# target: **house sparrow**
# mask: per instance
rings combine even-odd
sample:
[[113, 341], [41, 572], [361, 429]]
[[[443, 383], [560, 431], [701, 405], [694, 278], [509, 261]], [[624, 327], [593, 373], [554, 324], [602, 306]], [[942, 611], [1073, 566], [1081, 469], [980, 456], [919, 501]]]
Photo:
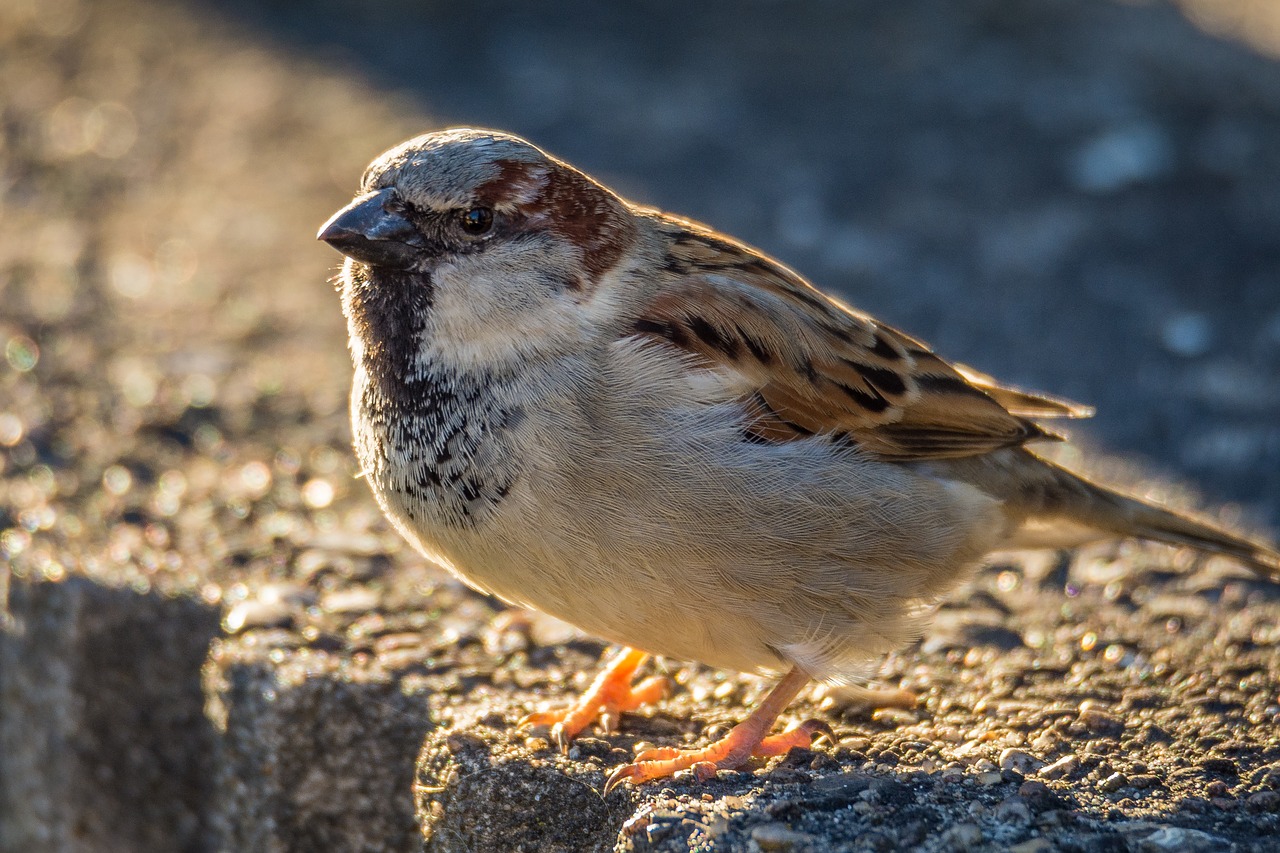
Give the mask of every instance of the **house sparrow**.
[[662, 696], [661, 680], [630, 681], [649, 653], [740, 671], [783, 675], [759, 707], [724, 738], [702, 749], [651, 749], [615, 771], [606, 786], [662, 778], [692, 766], [700, 778], [758, 755], [779, 754], [824, 732], [814, 720], [769, 737], [777, 717], [811, 679], [844, 684], [867, 676], [878, 657], [918, 636], [933, 605], [993, 549], [1076, 544], [1082, 535], [1142, 537], [1226, 555], [1270, 577], [1280, 573], [1277, 549], [1095, 484], [1036, 455], [1027, 444], [1057, 439], [1038, 420], [1091, 414], [1084, 406], [1008, 387], [934, 354], [927, 345], [831, 298], [771, 257], [696, 222], [629, 203], [585, 174], [512, 134], [462, 128], [422, 135], [385, 152], [368, 167], [355, 200], [325, 223], [318, 237], [347, 256], [338, 281], [355, 369], [351, 403], [355, 450], [376, 498], [391, 522], [417, 549], [471, 585], [515, 605], [541, 610], [627, 648], [572, 709], [538, 716], [562, 748], [599, 715], [610, 728], [620, 712]]

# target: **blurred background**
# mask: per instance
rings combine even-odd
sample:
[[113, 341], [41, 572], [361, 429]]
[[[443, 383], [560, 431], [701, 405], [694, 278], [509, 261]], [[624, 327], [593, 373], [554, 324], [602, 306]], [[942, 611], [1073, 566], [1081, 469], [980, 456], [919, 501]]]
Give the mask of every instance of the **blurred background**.
[[330, 283], [339, 258], [313, 238], [318, 225], [351, 197], [365, 163], [387, 146], [426, 130], [453, 124], [489, 125], [521, 134], [636, 199], [702, 220], [758, 246], [861, 309], [932, 343], [941, 353], [1008, 381], [1097, 405], [1097, 418], [1071, 427], [1084, 445], [1132, 462], [1108, 462], [1110, 474], [1135, 479], [1138, 471], [1196, 484], [1207, 504], [1253, 524], [1280, 525], [1280, 3], [1263, 0], [957, 0], [501, 4], [395, 0], [152, 4], [143, 0], [3, 0], [0, 10], [0, 458], [7, 489], [0, 514], [0, 551], [12, 556], [48, 530], [73, 543], [118, 520], [172, 519], [138, 528], [159, 554], [181, 533], [209, 554], [268, 495], [276, 508], [375, 515], [347, 456], [345, 332]]

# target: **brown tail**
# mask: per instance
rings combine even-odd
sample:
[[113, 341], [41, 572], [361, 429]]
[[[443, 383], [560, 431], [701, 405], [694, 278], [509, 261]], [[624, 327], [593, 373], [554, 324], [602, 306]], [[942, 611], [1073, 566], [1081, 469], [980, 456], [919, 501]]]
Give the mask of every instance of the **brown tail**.
[[1054, 490], [1062, 499], [1057, 507], [1045, 507], [1101, 531], [1184, 546], [1233, 558], [1259, 574], [1280, 581], [1280, 551], [1273, 545], [1232, 533], [1212, 523], [1126, 495], [1090, 481], [1049, 462], [1062, 489]]

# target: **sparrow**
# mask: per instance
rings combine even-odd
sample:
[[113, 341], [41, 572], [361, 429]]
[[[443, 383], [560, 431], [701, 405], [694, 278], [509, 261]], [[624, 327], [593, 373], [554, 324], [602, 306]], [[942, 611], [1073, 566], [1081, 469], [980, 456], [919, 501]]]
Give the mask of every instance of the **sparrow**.
[[1090, 415], [1092, 410], [1052, 396], [1020, 390], [938, 356], [924, 343], [826, 295], [779, 261], [703, 224], [628, 202], [588, 175], [513, 134], [456, 127], [419, 136], [382, 153], [365, 171], [356, 198], [324, 224], [318, 237], [346, 256], [337, 280], [354, 366], [350, 413], [356, 454], [374, 496], [390, 522], [416, 549], [474, 587], [517, 606], [543, 611], [624, 648], [573, 707], [526, 718], [547, 725], [561, 749], [598, 717], [609, 730], [622, 712], [663, 697], [662, 679], [632, 680], [649, 654], [781, 678], [755, 710], [720, 740], [697, 749], [649, 749], [614, 771], [605, 787], [660, 779], [691, 767], [700, 780], [757, 756], [777, 755], [831, 732], [812, 719], [770, 735], [777, 718], [809, 681], [849, 684], [867, 678], [880, 656], [920, 636], [933, 606], [995, 549], [1072, 546], [1090, 537], [1137, 537], [1225, 555], [1266, 576], [1280, 576], [1278, 549], [1091, 481], [1037, 455], [1030, 445], [1060, 439], [1039, 422]]

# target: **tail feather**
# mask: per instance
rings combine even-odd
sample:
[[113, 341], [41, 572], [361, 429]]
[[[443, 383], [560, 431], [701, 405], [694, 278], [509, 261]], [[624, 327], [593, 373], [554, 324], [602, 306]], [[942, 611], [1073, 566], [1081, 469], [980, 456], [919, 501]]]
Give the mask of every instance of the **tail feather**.
[[1223, 555], [1236, 560], [1259, 574], [1274, 580], [1280, 580], [1280, 551], [1274, 545], [1231, 532], [1211, 522], [1128, 495], [1093, 482], [1050, 463], [1046, 463], [1056, 473], [1059, 484], [1066, 487], [1056, 493], [1063, 499], [1056, 509], [1071, 519], [1107, 533], [1191, 547], [1206, 552]]
[[1208, 522], [1112, 492], [1109, 498], [1117, 502], [1125, 519], [1124, 523], [1110, 528], [1113, 532], [1178, 545], [1183, 545], [1233, 558], [1259, 574], [1280, 581], [1280, 551], [1271, 545], [1232, 533]]

